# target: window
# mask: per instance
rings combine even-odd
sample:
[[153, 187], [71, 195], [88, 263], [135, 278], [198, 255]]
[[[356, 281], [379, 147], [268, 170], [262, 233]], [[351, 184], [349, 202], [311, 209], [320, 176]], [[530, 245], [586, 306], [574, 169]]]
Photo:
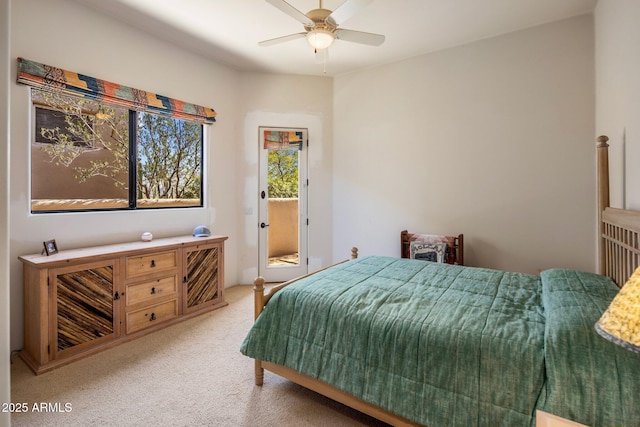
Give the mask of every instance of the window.
[[203, 181], [203, 124], [148, 112], [140, 112], [86, 98], [77, 97], [61, 93], [32, 89], [32, 101], [34, 108], [34, 134], [31, 150], [31, 211], [35, 213], [111, 209], [133, 209], [189, 207], [202, 207]]

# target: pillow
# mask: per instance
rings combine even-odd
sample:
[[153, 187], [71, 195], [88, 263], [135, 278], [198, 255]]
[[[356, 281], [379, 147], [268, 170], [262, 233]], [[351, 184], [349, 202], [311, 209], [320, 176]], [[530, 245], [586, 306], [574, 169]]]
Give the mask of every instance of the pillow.
[[436, 243], [416, 241], [410, 242], [410, 258], [435, 262], [444, 263], [446, 259], [447, 251], [447, 244], [442, 242]]
[[640, 268], [639, 266], [618, 293], [602, 316], [595, 325], [597, 332], [603, 337], [629, 350], [640, 354]]

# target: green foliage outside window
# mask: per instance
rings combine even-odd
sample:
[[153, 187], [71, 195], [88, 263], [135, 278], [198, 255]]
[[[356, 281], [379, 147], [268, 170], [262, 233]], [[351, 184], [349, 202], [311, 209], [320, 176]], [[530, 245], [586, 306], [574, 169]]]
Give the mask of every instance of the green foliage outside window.
[[269, 150], [268, 155], [268, 193], [270, 198], [298, 198], [299, 194], [298, 165], [298, 155], [299, 151], [295, 150]]
[[137, 190], [139, 199], [194, 199], [200, 197], [201, 179], [201, 146], [200, 142], [202, 125], [196, 123], [192, 123], [152, 114], [140, 113], [138, 123], [138, 168]]

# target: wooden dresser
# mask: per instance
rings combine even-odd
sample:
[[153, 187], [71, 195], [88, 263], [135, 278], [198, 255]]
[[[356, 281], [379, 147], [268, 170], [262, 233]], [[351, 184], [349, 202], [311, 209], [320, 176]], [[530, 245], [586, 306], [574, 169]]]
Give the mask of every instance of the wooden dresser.
[[61, 251], [51, 256], [37, 254], [18, 257], [23, 264], [24, 296], [24, 347], [19, 355], [35, 373], [39, 374], [97, 352], [154, 331], [190, 317], [227, 305], [224, 299], [224, 242], [227, 236], [194, 237], [183, 236], [143, 242], [134, 242]]

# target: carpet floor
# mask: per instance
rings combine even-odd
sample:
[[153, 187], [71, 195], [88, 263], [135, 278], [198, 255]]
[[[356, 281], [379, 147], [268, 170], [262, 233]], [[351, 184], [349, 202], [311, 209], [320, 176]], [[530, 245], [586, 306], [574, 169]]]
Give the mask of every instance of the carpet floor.
[[225, 290], [226, 307], [204, 314], [36, 377], [18, 357], [14, 357], [11, 369], [11, 383], [12, 403], [26, 408], [26, 412], [13, 412], [11, 420], [13, 426], [295, 426], [384, 426], [387, 425], [265, 371], [265, 384], [261, 387], [254, 385], [253, 360], [239, 353], [239, 346], [253, 322], [253, 294], [251, 286], [235, 286]]

